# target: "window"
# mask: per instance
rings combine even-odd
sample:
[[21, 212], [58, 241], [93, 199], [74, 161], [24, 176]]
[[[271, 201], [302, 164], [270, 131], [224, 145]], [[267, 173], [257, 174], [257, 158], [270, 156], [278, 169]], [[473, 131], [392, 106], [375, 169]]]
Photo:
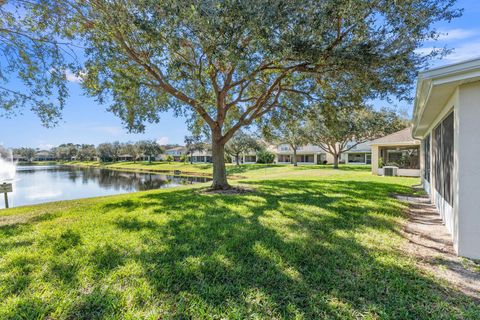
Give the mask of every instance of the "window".
[[314, 161], [314, 155], [312, 154], [308, 155], [297, 155], [297, 162], [309, 162], [313, 163]]
[[430, 135], [427, 135], [424, 139], [422, 143], [423, 143], [423, 148], [424, 152], [423, 156], [424, 160], [424, 178], [426, 181], [430, 181]]
[[290, 162], [290, 155], [279, 155], [278, 158], [278, 162]]
[[365, 163], [365, 154], [351, 153], [349, 153], [348, 156], [348, 162], [351, 163]]
[[452, 112], [434, 129], [433, 146], [433, 152], [435, 167], [435, 188], [440, 195], [444, 198], [448, 204], [453, 205], [453, 169], [454, 158], [453, 154], [454, 150], [454, 117]]
[[383, 159], [385, 165], [397, 166], [401, 169], [420, 169], [419, 158], [419, 146], [413, 146], [411, 147], [387, 147], [381, 149], [381, 155]]

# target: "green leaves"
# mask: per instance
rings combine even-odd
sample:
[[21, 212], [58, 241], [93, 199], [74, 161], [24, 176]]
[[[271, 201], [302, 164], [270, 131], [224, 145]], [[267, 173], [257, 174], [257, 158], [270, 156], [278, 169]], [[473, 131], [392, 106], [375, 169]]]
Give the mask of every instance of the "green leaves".
[[134, 131], [141, 131], [143, 122], [158, 122], [158, 113], [171, 108], [188, 110], [211, 125], [227, 126], [235, 131], [283, 104], [289, 90], [309, 87], [308, 93], [323, 96], [322, 87], [312, 88], [315, 79], [346, 84], [350, 82], [362, 83], [372, 96], [393, 94], [403, 98], [408, 96], [416, 70], [429, 60], [415, 53], [415, 49], [425, 40], [436, 36], [429, 27], [433, 22], [458, 16], [459, 12], [452, 9], [453, 1], [441, 0], [427, 2], [419, 0], [396, 3], [346, 0], [342, 1], [328, 1], [298, 0], [267, 3], [252, 0], [240, 1], [126, 1], [120, 2], [100, 1], [79, 3], [72, 1], [54, 1], [43, 7], [47, 15], [64, 23], [63, 36], [71, 34], [86, 46], [86, 68], [92, 76], [85, 83], [86, 90], [93, 96], [113, 96], [112, 110]]
[[40, 16], [35, 15], [37, 6], [42, 4], [31, 4], [27, 2], [14, 2], [16, 4], [0, 5], [0, 50], [2, 54], [0, 69], [0, 116], [14, 116], [24, 108], [28, 108], [37, 114], [44, 125], [48, 127], [56, 124], [61, 116], [61, 111], [65, 104], [65, 100], [68, 95], [66, 87], [65, 71], [71, 69], [72, 65], [64, 58], [63, 54], [72, 54], [67, 48], [60, 44], [50, 25], [43, 24]]
[[233, 157], [237, 157], [243, 153], [245, 153], [259, 149], [259, 145], [255, 138], [243, 131], [237, 131], [233, 137], [226, 143], [225, 148], [225, 152], [229, 155]]
[[350, 106], [347, 102], [338, 101], [335, 105], [330, 104], [316, 105], [312, 110], [307, 123], [307, 131], [310, 143], [320, 146], [327, 152], [339, 154], [349, 150], [358, 144], [384, 136], [403, 129], [410, 124], [401, 118], [393, 110], [382, 109], [378, 111], [369, 106], [363, 105]]

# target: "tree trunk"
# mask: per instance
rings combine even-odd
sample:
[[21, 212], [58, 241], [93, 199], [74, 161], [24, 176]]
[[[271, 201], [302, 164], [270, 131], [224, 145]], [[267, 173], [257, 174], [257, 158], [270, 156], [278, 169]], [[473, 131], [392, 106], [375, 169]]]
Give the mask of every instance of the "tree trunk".
[[235, 156], [236, 160], [236, 165], [240, 165], [239, 160], [239, 155], [238, 154]]
[[215, 190], [222, 190], [229, 189], [230, 187], [227, 180], [226, 171], [224, 151], [225, 143], [219, 143], [220, 138], [218, 133], [212, 133], [212, 152], [213, 174], [213, 179], [211, 188]]
[[193, 164], [193, 152], [191, 152], [190, 155], [190, 164]]
[[297, 152], [296, 148], [293, 148], [293, 153], [294, 151], [293, 158], [293, 162], [294, 166], [298, 166], [297, 161]]
[[338, 169], [339, 167], [339, 154], [335, 154], [337, 153], [333, 154], [334, 161], [333, 166], [334, 169]]

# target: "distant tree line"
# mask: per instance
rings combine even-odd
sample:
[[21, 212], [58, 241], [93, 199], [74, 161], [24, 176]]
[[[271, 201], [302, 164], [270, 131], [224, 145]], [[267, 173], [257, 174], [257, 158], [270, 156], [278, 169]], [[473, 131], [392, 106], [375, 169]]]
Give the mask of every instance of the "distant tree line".
[[[83, 144], [65, 143], [51, 149], [49, 152], [56, 160], [69, 161], [73, 160], [84, 161], [90, 161], [98, 159], [102, 162], [107, 162], [118, 161], [122, 155], [129, 155], [133, 161], [144, 160], [153, 161], [157, 155], [162, 153], [165, 150], [154, 140], [142, 140], [137, 142], [116, 142], [101, 143], [96, 147], [92, 144]], [[22, 157], [29, 161], [34, 160], [39, 149], [25, 147], [20, 148], [14, 148], [12, 151], [13, 155]]]

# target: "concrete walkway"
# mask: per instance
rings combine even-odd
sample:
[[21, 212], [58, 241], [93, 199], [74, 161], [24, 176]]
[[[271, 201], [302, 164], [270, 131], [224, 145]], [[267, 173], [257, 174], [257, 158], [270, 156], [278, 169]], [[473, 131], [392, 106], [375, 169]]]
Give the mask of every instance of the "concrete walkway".
[[480, 264], [465, 258], [458, 257], [454, 251], [452, 239], [434, 205], [432, 205], [427, 197], [413, 197], [397, 196], [398, 199], [407, 202], [409, 206], [408, 214], [409, 218], [403, 229], [404, 236], [409, 240], [403, 249], [410, 255], [416, 258], [417, 264], [421, 269], [432, 273], [446, 281], [459, 290], [468, 295], [476, 298], [480, 300]]

